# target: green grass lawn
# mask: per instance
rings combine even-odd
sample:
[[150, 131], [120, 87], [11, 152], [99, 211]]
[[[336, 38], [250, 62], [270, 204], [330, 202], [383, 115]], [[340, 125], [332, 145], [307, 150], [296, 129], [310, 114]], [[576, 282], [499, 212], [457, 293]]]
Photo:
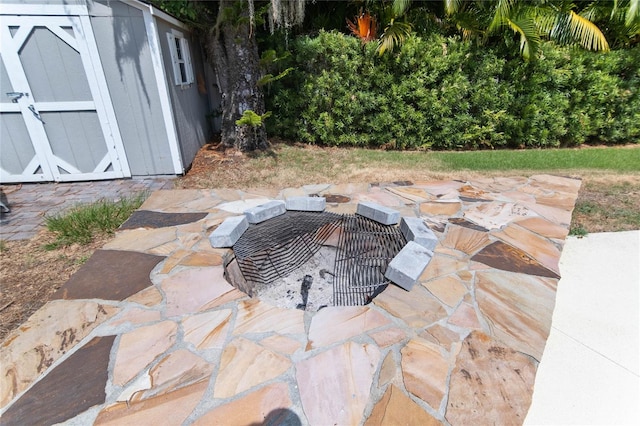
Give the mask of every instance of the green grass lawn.
[[607, 170], [623, 172], [635, 172], [640, 171], [640, 148], [621, 148], [610, 147], [606, 148], [576, 149], [562, 149], [507, 151], [444, 152], [427, 153], [448, 170], [474, 170], [478, 171], [487, 170], [497, 171], [504, 170], [535, 170], [539, 171], [558, 170]]

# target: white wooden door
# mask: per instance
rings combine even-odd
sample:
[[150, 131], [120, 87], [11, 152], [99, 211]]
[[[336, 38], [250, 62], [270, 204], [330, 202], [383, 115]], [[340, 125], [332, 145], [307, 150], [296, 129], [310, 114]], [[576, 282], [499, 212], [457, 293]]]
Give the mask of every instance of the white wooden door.
[[88, 16], [2, 16], [0, 23], [0, 84], [0, 182], [64, 181], [108, 179], [131, 176], [94, 39]]

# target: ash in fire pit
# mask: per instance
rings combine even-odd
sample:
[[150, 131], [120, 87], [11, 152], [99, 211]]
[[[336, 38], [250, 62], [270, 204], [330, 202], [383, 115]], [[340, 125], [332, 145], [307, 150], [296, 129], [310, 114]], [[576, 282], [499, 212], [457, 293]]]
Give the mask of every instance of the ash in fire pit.
[[260, 299], [276, 306], [293, 309], [316, 311], [324, 307], [334, 305], [333, 299], [333, 273], [336, 255], [336, 248], [327, 246], [322, 248], [306, 262], [286, 276], [269, 283], [256, 284], [254, 295]]
[[384, 225], [358, 215], [342, 215], [326, 212], [288, 212], [258, 224], [252, 224], [233, 247], [235, 259], [226, 265], [228, 281], [241, 290], [277, 306], [315, 311], [325, 306], [363, 305], [368, 303], [390, 283], [384, 276], [388, 264], [407, 242], [398, 227]]

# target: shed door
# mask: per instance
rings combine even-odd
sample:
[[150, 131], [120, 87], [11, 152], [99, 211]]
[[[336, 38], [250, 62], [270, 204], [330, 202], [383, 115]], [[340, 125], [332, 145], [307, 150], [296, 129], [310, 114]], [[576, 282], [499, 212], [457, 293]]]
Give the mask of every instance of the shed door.
[[1, 80], [0, 107], [0, 180], [4, 182], [65, 181], [107, 179], [130, 176], [129, 170], [99, 60], [92, 33], [87, 41], [88, 32], [83, 27], [91, 24], [85, 17], [17, 16], [4, 16], [0, 22], [0, 76]]

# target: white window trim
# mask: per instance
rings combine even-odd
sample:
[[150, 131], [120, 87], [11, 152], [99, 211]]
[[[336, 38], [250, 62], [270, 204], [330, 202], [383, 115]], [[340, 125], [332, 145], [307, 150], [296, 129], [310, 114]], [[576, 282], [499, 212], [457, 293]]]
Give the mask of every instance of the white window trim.
[[[174, 77], [174, 84], [177, 86], [185, 86], [193, 84], [195, 81], [192, 65], [188, 41], [181, 32], [172, 29], [171, 33], [167, 33], [167, 37], [170, 51]], [[180, 45], [180, 49], [182, 54], [182, 58], [179, 58], [177, 49], [176, 48], [176, 40]], [[184, 67], [186, 80], [183, 80], [180, 65], [184, 63]]]

